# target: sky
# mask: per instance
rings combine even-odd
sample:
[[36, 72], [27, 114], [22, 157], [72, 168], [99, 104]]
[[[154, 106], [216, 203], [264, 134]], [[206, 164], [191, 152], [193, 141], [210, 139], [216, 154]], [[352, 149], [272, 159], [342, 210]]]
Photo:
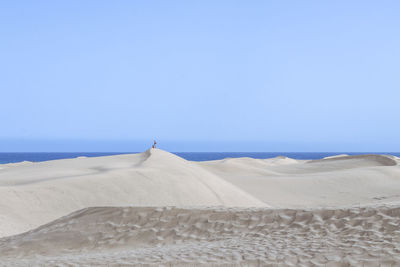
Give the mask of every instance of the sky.
[[40, 1], [4, 1], [0, 3], [0, 152], [59, 151], [142, 151], [151, 146], [153, 139], [157, 140], [160, 148], [172, 151], [267, 151], [273, 152], [304, 151], [377, 151], [400, 152], [400, 32], [399, 1], [161, 1], [107, 1], [95, 0]]

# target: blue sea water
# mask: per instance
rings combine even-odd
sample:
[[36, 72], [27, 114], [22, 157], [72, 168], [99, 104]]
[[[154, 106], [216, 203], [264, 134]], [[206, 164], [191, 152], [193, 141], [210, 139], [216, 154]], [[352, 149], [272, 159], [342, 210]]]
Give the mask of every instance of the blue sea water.
[[[198, 161], [217, 160], [227, 158], [249, 157], [259, 159], [271, 158], [279, 156], [284, 156], [296, 159], [319, 159], [330, 156], [341, 154], [357, 155], [364, 154], [383, 154], [394, 155], [400, 157], [400, 152], [371, 152], [367, 153], [349, 152], [172, 152], [175, 154], [185, 159], [193, 161]], [[129, 153], [113, 152], [64, 152], [60, 153], [56, 152], [46, 153], [39, 152], [37, 153], [0, 153], [0, 164], [13, 163], [25, 161], [37, 162], [51, 160], [74, 158], [81, 156], [92, 157], [106, 156], [110, 155], [125, 154]], [[130, 152], [134, 154], [138, 152]]]

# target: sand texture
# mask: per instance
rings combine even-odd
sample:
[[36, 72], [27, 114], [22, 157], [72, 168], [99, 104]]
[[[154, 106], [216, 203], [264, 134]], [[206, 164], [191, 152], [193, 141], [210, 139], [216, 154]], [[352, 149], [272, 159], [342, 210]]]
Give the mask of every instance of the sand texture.
[[246, 266], [400, 266], [400, 174], [399, 159], [392, 156], [376, 155], [350, 156], [342, 155], [314, 161], [302, 161], [281, 157], [263, 160], [244, 158], [204, 162], [190, 162], [162, 150], [153, 149], [143, 153], [93, 158], [82, 158], [35, 163], [7, 164], [0, 166], [0, 234], [0, 266], [125, 266], [137, 264], [181, 266], [213, 265]]

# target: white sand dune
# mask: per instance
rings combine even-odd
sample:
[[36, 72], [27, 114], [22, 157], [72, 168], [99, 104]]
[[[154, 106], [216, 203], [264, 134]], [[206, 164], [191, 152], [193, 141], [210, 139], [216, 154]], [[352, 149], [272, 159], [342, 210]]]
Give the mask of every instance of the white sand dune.
[[267, 205], [213, 174], [191, 162], [164, 151], [156, 149], [152, 149], [140, 154], [136, 154], [91, 158], [84, 158], [57, 160], [24, 165], [6, 167], [0, 171], [0, 194], [2, 199], [0, 203], [0, 236], [8, 235], [23, 232], [80, 209], [93, 206], [117, 206], [125, 205], [144, 206], [180, 206], [184, 205], [197, 206], [267, 206]]
[[265, 160], [245, 158], [203, 162], [191, 162], [159, 149], [152, 149], [142, 153], [92, 158], [77, 158], [36, 163], [8, 164], [0, 165], [0, 237], [0, 265], [40, 266], [67, 265], [128, 265], [136, 263], [184, 265], [191, 264], [263, 264], [341, 266], [366, 264], [395, 266], [400, 264], [400, 160], [394, 156], [376, 155], [348, 156], [344, 155], [312, 161], [279, 157]]
[[314, 207], [331, 207], [392, 202], [400, 202], [400, 174], [399, 159], [393, 156], [377, 155], [362, 155], [358, 156], [343, 156], [319, 160], [307, 161], [300, 161], [284, 158], [260, 160], [250, 159], [233, 159], [198, 163], [203, 167], [237, 186], [273, 207], [289, 208]]

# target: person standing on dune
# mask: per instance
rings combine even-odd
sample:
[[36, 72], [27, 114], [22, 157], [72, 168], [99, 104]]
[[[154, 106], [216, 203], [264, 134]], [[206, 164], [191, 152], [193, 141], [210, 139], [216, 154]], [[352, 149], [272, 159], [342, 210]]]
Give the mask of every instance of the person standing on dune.
[[152, 148], [156, 148], [157, 141], [156, 143], [155, 139], [152, 146]]

